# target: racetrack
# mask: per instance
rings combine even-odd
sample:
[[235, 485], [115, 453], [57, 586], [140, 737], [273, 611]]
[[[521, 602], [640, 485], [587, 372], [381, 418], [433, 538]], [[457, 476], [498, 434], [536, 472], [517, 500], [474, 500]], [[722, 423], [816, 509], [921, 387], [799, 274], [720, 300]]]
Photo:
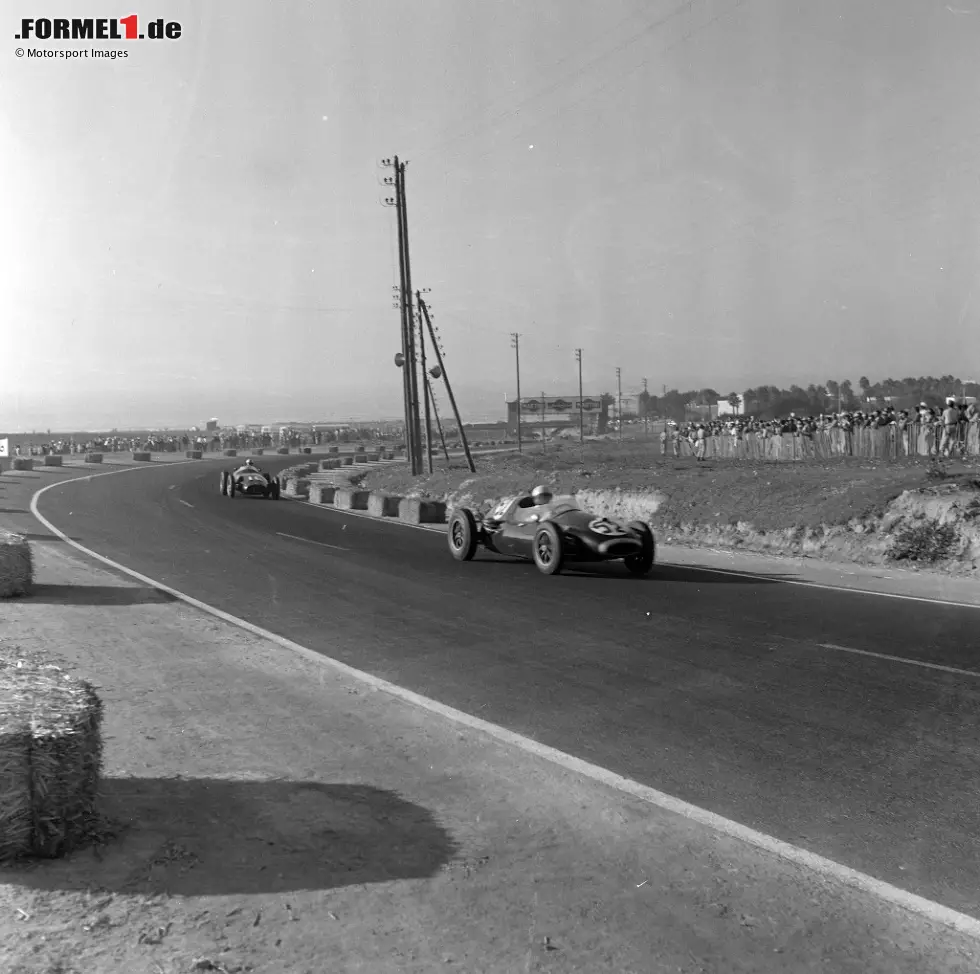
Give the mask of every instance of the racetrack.
[[[466, 565], [451, 560], [443, 536], [294, 502], [220, 497], [216, 464], [151, 468], [61, 485], [40, 498], [40, 512], [79, 543], [194, 597], [368, 672], [964, 912], [980, 915], [977, 790], [980, 666], [974, 666], [980, 610], [873, 597], [665, 566], [648, 579], [632, 579], [619, 567], [546, 579], [531, 566], [485, 555]], [[892, 655], [972, 671], [976, 676], [855, 655], [827, 645]], [[262, 464], [272, 471], [298, 462], [292, 457]]]

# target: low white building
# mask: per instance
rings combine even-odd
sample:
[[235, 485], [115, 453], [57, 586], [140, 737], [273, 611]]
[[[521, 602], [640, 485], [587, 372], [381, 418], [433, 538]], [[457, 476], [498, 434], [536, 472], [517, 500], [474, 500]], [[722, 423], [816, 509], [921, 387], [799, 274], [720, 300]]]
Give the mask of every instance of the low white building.
[[738, 394], [738, 407], [734, 407], [727, 399], [717, 401], [717, 416], [732, 415], [740, 415], [744, 413], [744, 396]]

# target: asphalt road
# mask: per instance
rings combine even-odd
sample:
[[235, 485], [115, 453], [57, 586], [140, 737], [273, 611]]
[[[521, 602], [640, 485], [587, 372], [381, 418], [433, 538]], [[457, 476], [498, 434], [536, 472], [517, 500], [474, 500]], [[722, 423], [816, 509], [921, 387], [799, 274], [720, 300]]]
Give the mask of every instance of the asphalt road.
[[[615, 565], [598, 572], [543, 577], [532, 566], [483, 554], [463, 565], [450, 559], [443, 536], [292, 502], [220, 497], [216, 466], [192, 464], [69, 483], [43, 495], [40, 512], [79, 542], [146, 575], [337, 659], [959, 910], [980, 916], [980, 747], [979, 610], [851, 594], [661, 565], [649, 579], [633, 579]], [[974, 677], [850, 654], [822, 643], [978, 671]], [[272, 470], [297, 462], [295, 457], [266, 464]]]

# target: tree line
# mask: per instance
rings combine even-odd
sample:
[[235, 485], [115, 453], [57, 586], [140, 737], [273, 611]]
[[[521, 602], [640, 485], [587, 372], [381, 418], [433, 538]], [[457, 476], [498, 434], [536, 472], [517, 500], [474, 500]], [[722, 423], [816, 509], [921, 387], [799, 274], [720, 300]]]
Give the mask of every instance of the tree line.
[[[767, 418], [786, 416], [790, 413], [811, 414], [876, 408], [889, 404], [899, 409], [915, 407], [921, 401], [930, 406], [941, 406], [947, 396], [966, 397], [980, 397], [980, 383], [962, 380], [952, 374], [939, 377], [924, 376], [899, 379], [887, 378], [873, 384], [866, 375], [859, 378], [856, 389], [851, 380], [828, 380], [821, 384], [812, 383], [805, 388], [794, 384], [788, 388], [766, 385], [743, 390], [744, 414]], [[689, 404], [697, 406], [714, 406], [720, 401], [727, 401], [736, 407], [740, 395], [733, 391], [725, 394], [709, 387], [690, 390], [672, 389], [660, 396], [644, 392], [638, 396], [639, 416], [671, 418], [681, 422], [685, 419]], [[605, 392], [602, 399], [614, 407], [615, 396]]]

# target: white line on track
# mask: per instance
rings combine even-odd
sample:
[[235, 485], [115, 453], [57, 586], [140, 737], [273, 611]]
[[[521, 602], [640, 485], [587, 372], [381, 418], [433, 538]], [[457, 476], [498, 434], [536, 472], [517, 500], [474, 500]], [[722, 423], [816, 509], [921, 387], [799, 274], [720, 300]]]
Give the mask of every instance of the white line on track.
[[332, 549], [344, 551], [347, 551], [351, 549], [317, 541], [281, 532], [276, 532], [277, 535], [283, 537]]
[[953, 674], [975, 678], [980, 678], [980, 671], [974, 671], [891, 655], [847, 647], [834, 644], [818, 644], [821, 648], [911, 665]]
[[[968, 915], [746, 826], [548, 746], [364, 672], [214, 607], [105, 557], [73, 540], [39, 513], [38, 500], [44, 493], [72, 481], [64, 480], [41, 488], [32, 496], [30, 508], [37, 520], [65, 543], [111, 568], [197, 608], [201, 611], [276, 644], [305, 658], [448, 720], [485, 734], [504, 743], [620, 792], [629, 795], [819, 874], [980, 940], [980, 919]], [[96, 475], [109, 476], [143, 468], [127, 468]]]

